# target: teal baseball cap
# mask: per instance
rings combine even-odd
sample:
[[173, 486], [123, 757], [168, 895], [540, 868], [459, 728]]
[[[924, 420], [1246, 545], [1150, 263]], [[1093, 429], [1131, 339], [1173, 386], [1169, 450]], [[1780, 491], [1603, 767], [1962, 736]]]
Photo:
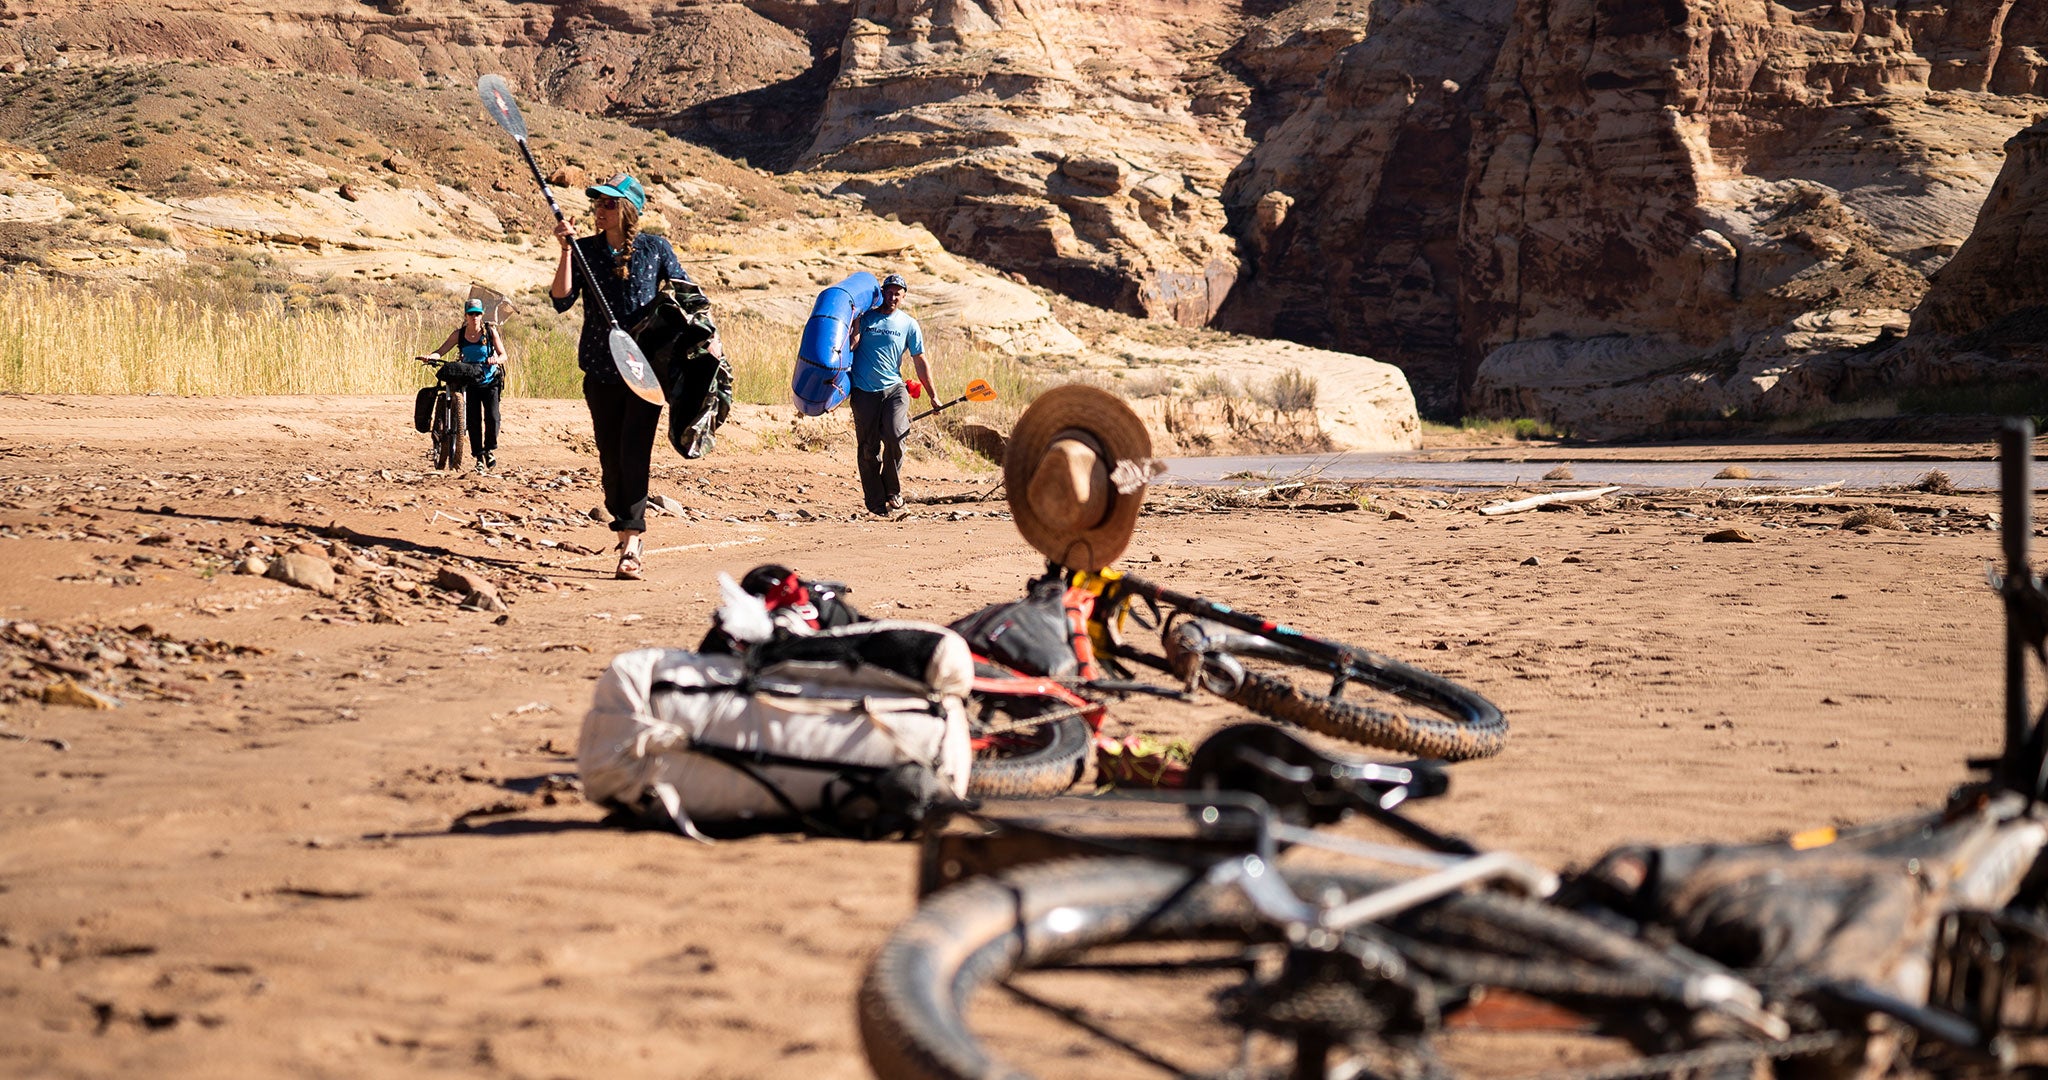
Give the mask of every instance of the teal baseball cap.
[[473, 298], [468, 300], [465, 306], [465, 313], [470, 313], [481, 314], [484, 310], [484, 305], [481, 299]]
[[586, 195], [591, 197], [606, 196], [624, 199], [631, 203], [637, 212], [644, 211], [646, 200], [646, 192], [641, 183], [630, 174], [620, 173], [604, 184], [592, 185], [586, 188]]

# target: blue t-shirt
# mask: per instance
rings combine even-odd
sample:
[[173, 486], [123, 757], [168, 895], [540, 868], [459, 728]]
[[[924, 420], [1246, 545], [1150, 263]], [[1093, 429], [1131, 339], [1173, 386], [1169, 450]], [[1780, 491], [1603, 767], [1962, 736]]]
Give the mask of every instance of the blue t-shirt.
[[860, 337], [855, 346], [851, 367], [853, 388], [869, 392], [882, 392], [902, 386], [901, 362], [905, 354], [922, 355], [925, 350], [919, 322], [900, 309], [892, 314], [883, 314], [880, 309], [873, 309], [859, 318]]
[[481, 341], [470, 342], [463, 333], [466, 328], [459, 329], [457, 336], [459, 354], [462, 361], [484, 365], [484, 371], [478, 381], [487, 384], [493, 381], [501, 369], [500, 366], [488, 364], [489, 359], [496, 351], [491, 342], [491, 330], [487, 327], [482, 330]]

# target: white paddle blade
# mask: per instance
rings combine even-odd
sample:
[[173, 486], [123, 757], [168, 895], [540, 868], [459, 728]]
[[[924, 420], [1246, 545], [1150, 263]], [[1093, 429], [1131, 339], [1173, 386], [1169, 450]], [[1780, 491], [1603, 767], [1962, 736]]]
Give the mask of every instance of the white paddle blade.
[[982, 402], [997, 400], [997, 393], [994, 387], [985, 380], [977, 379], [968, 383], [964, 390], [964, 396], [967, 401]]
[[665, 395], [653, 368], [641, 349], [629, 334], [621, 328], [613, 327], [608, 336], [610, 351], [616, 367], [628, 386], [636, 395], [653, 404], [660, 405], [665, 404]]
[[517, 140], [524, 141], [527, 137], [527, 130], [523, 117], [508, 85], [500, 75], [486, 74], [480, 78], [477, 87], [479, 99], [487, 111], [497, 123]]

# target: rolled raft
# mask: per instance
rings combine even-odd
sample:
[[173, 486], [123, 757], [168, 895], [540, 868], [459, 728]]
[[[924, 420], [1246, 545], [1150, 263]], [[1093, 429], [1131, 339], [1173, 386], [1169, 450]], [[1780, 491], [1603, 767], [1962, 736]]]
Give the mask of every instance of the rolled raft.
[[802, 335], [792, 381], [793, 396], [800, 411], [807, 416], [822, 415], [846, 400], [850, 393], [851, 334], [856, 318], [876, 305], [880, 287], [875, 276], [863, 270], [820, 292]]

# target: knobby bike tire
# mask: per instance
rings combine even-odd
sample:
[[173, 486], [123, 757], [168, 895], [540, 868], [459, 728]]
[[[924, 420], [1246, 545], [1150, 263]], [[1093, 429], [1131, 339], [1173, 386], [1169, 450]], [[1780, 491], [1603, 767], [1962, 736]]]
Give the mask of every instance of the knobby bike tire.
[[1048, 798], [1065, 792], [1081, 779], [1092, 740], [1092, 730], [1084, 718], [1070, 715], [1021, 731], [1017, 742], [1000, 751], [977, 751], [970, 770], [967, 795], [972, 798]]
[[452, 424], [449, 395], [444, 391], [437, 396], [434, 408], [431, 432], [431, 456], [433, 468], [447, 469], [452, 467], [448, 457]]
[[1273, 639], [1189, 619], [1166, 633], [1168, 658], [1175, 661], [1195, 650], [1258, 657], [1375, 687], [1429, 709], [1429, 713], [1397, 711], [1308, 690], [1287, 678], [1246, 670], [1230, 685], [1209, 687], [1227, 699], [1261, 716], [1368, 746], [1434, 759], [1457, 761], [1494, 756], [1505, 747], [1509, 726], [1498, 708], [1478, 693], [1442, 676], [1359, 647], [1335, 642], [1327, 643], [1342, 660], [1323, 659]]
[[449, 399], [450, 421], [447, 431], [447, 445], [446, 454], [450, 469], [461, 469], [464, 458], [465, 414], [465, 400], [460, 394], [450, 394]]
[[[1208, 941], [1254, 943], [1281, 940], [1284, 930], [1260, 918], [1236, 887], [1207, 881], [1202, 870], [1152, 860], [1120, 857], [1075, 859], [1026, 867], [998, 877], [973, 879], [931, 896], [884, 944], [867, 972], [858, 996], [858, 1024], [866, 1057], [880, 1080], [1029, 1080], [1030, 1074], [989, 1054], [967, 1026], [967, 1006], [977, 991], [1010, 975], [1070, 958], [1092, 948], [1128, 942]], [[1479, 893], [1448, 898], [1431, 907], [1467, 925], [1492, 925], [1502, 939], [1530, 932], [1511, 954], [1480, 957], [1450, 945], [1433, 958], [1415, 957], [1424, 970], [1455, 966], [1460, 956], [1483, 969], [1481, 982], [1582, 998], [1636, 1001], [1672, 1006], [1674, 961], [1614, 930], [1531, 900]], [[1297, 894], [1318, 895], [1334, 887], [1354, 896], [1387, 883], [1364, 877], [1286, 872]], [[1429, 932], [1429, 925], [1406, 918], [1395, 921], [1411, 934]]]

